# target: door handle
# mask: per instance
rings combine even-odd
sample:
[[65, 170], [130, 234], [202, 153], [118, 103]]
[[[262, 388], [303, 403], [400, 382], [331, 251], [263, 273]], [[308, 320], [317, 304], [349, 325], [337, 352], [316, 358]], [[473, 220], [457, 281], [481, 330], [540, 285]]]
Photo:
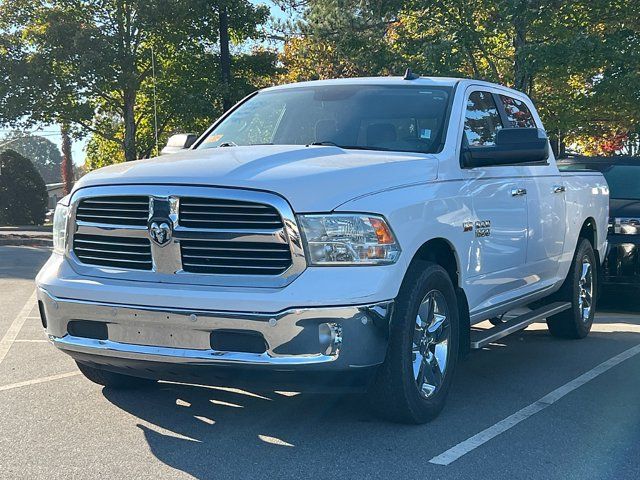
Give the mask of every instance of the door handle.
[[524, 188], [515, 188], [511, 190], [511, 195], [514, 197], [519, 196], [523, 196], [527, 194], [527, 190]]
[[553, 189], [553, 193], [562, 193], [566, 191], [566, 187], [563, 185], [555, 185]]

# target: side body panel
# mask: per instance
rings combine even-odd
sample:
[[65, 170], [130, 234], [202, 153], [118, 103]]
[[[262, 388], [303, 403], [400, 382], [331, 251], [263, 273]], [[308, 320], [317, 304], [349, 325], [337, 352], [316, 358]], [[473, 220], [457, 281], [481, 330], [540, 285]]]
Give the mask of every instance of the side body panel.
[[566, 233], [564, 250], [560, 259], [559, 274], [563, 279], [567, 275], [577, 243], [581, 227], [587, 219], [594, 219], [596, 229], [596, 243], [595, 248], [598, 252], [600, 261], [604, 261], [606, 254], [609, 211], [609, 190], [607, 182], [600, 173], [566, 173], [562, 172], [561, 177], [566, 189], [565, 195], [566, 201]]

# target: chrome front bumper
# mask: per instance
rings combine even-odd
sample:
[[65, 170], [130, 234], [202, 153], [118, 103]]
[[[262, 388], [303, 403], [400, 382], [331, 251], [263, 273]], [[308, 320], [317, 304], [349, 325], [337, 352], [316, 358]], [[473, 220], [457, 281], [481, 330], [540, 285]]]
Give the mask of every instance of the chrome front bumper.
[[[39, 287], [38, 297], [48, 337], [58, 348], [72, 356], [98, 364], [110, 365], [113, 359], [119, 363], [130, 361], [138, 368], [145, 363], [200, 366], [245, 366], [283, 371], [304, 369], [317, 370], [343, 370], [374, 366], [383, 363], [387, 345], [388, 328], [393, 306], [393, 300], [369, 305], [291, 309], [276, 314], [200, 311], [123, 305], [58, 298]], [[213, 350], [211, 340], [216, 331], [257, 334], [263, 336], [266, 349], [261, 353]], [[70, 335], [68, 327], [70, 321], [88, 321], [106, 325], [106, 338], [92, 338]]]

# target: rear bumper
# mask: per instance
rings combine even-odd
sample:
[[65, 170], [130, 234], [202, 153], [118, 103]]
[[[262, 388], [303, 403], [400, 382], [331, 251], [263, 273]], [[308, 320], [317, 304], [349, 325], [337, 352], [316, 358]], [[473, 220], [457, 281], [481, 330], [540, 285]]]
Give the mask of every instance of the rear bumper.
[[[56, 347], [80, 361], [114, 369], [127, 369], [127, 374], [163, 378], [163, 373], [186, 367], [203, 370], [208, 367], [252, 369], [260, 371], [297, 372], [341, 372], [377, 366], [384, 361], [388, 335], [388, 327], [393, 308], [393, 300], [367, 305], [291, 309], [275, 314], [204, 311], [181, 309], [165, 309], [68, 299], [55, 297], [43, 288], [38, 288], [38, 297], [47, 334]], [[260, 339], [265, 351], [242, 351], [245, 335]], [[231, 345], [240, 345], [235, 349], [213, 349], [224, 333], [224, 338], [231, 338]], [[78, 322], [90, 323], [91, 329], [76, 333]]]

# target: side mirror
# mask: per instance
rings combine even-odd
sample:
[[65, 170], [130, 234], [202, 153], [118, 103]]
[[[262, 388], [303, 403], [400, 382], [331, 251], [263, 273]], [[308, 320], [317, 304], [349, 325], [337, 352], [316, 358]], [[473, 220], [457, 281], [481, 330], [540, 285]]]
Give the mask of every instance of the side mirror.
[[546, 161], [549, 156], [549, 146], [548, 139], [544, 130], [536, 128], [505, 128], [497, 131], [495, 145], [483, 147], [467, 147], [463, 152], [463, 166], [469, 168], [531, 163]]
[[190, 148], [198, 138], [195, 134], [176, 134], [171, 136], [168, 140], [167, 144], [160, 153], [160, 155], [164, 155], [177, 152], [181, 150]]

